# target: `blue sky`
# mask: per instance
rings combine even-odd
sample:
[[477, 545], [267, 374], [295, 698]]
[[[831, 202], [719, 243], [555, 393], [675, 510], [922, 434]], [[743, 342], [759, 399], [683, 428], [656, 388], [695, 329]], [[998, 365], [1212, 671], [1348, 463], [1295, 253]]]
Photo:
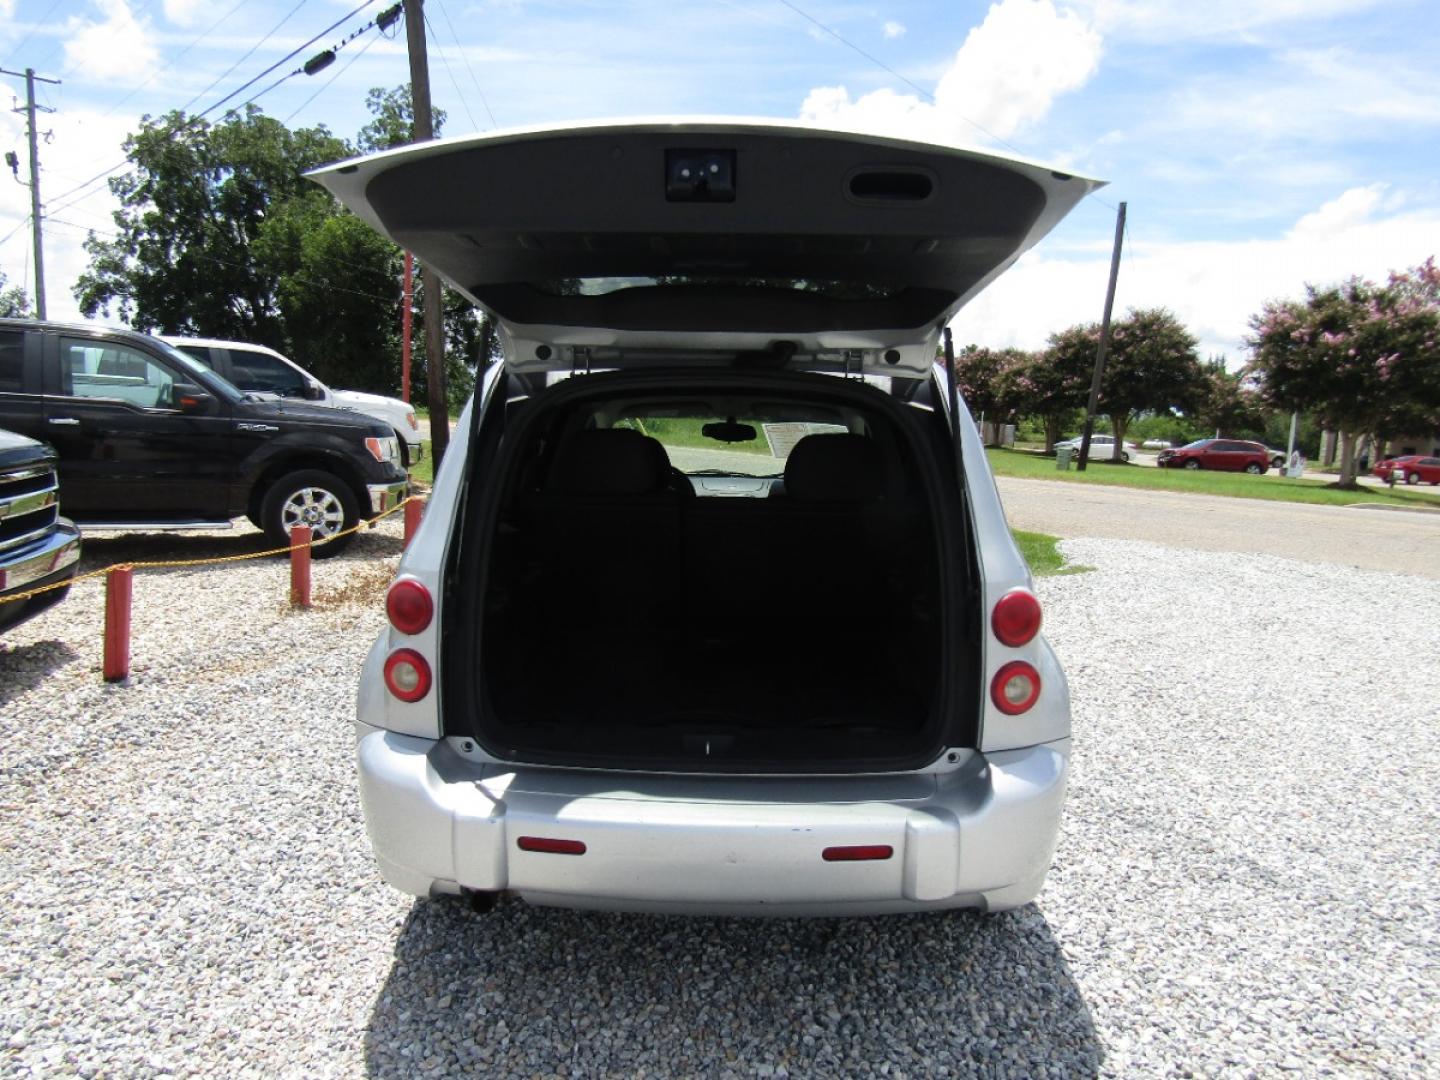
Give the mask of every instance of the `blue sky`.
[[[617, 0], [586, 2], [427, 0], [434, 98], [450, 114], [446, 134], [616, 115], [713, 114], [768, 116], [975, 145], [1050, 161], [1112, 182], [955, 320], [957, 340], [1038, 348], [1055, 328], [1100, 317], [1116, 203], [1127, 200], [1130, 220], [1117, 306], [1164, 304], [1177, 312], [1210, 352], [1242, 362], [1245, 320], [1268, 297], [1299, 294], [1304, 284], [1412, 266], [1440, 250], [1440, 7], [1431, 0], [1036, 0], [848, 3], [831, 0]], [[358, 0], [0, 0], [0, 67], [62, 78], [39, 97], [57, 111], [43, 116], [47, 288], [51, 317], [77, 317], [70, 287], [85, 264], [84, 229], [107, 227], [113, 204], [103, 184], [64, 194], [123, 157], [118, 146], [142, 114], [215, 101], [357, 7]], [[294, 126], [322, 123], [349, 138], [365, 123], [364, 92], [408, 80], [402, 26], [393, 41], [369, 31], [348, 45], [321, 76], [292, 78], [258, 100], [268, 113]], [[30, 278], [28, 190], [0, 175], [0, 267], [14, 284]], [[391, 1], [377, 0], [252, 88], [256, 91], [369, 20]], [[0, 114], [0, 147], [26, 156], [22, 119]], [[23, 101], [22, 80], [0, 80]]]

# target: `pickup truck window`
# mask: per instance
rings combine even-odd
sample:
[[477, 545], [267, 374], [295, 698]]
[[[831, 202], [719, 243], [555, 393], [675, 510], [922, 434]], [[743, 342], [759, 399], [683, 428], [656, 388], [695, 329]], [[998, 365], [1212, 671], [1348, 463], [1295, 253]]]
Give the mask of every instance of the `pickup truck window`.
[[24, 332], [0, 331], [0, 392], [24, 392], [23, 380]]
[[70, 385], [65, 390], [73, 396], [121, 401], [142, 408], [174, 408], [172, 389], [175, 379], [170, 370], [139, 351], [123, 345], [62, 338], [62, 380]]
[[266, 354], [239, 349], [232, 346], [230, 350], [233, 378], [237, 385], [247, 390], [270, 392], [286, 397], [304, 397], [305, 379], [299, 372], [282, 361]]

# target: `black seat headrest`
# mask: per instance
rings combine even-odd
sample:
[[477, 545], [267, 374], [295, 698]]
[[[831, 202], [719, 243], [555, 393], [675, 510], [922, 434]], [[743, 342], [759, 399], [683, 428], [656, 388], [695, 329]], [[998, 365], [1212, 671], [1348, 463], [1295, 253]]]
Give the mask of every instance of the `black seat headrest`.
[[637, 495], [659, 492], [669, 480], [670, 465], [662, 443], [629, 428], [583, 430], [572, 438], [556, 468], [556, 487], [567, 494]]
[[798, 441], [789, 455], [784, 472], [785, 493], [792, 499], [815, 501], [860, 501], [880, 498], [884, 493], [884, 480], [881, 456], [873, 441], [863, 436], [845, 433], [808, 435]]

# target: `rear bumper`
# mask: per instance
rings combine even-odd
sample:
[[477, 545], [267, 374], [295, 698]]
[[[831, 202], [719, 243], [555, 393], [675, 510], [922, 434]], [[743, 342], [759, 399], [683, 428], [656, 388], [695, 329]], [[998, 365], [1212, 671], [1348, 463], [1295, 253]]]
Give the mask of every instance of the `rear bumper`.
[[[1003, 909], [1026, 903], [1038, 892], [1054, 850], [1067, 773], [1069, 740], [972, 758], [952, 773], [887, 777], [771, 778], [680, 777], [501, 767], [470, 762], [446, 744], [357, 725], [361, 795], [370, 839], [385, 879], [407, 893], [512, 892], [533, 903], [632, 911], [764, 915], [875, 914], [959, 907]], [[889, 859], [832, 863], [821, 856], [828, 846], [891, 847]], [[520, 850], [521, 836], [579, 841], [585, 854], [569, 855]]]

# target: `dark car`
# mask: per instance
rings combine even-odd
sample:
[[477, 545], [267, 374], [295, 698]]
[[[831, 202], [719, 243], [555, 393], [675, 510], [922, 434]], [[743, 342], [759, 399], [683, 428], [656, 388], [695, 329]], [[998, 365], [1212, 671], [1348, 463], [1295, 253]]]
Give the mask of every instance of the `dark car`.
[[1271, 452], [1261, 444], [1247, 441], [1223, 439], [1203, 439], [1176, 449], [1162, 450], [1157, 457], [1157, 465], [1162, 467], [1244, 472], [1258, 475], [1266, 472], [1271, 464]]
[[1440, 457], [1423, 457], [1419, 455], [1401, 455], [1381, 461], [1374, 467], [1373, 474], [1388, 482], [1391, 477], [1392, 472], [1397, 473], [1396, 479], [1403, 479], [1406, 484], [1413, 484], [1423, 481], [1432, 485], [1440, 484]]
[[[79, 534], [73, 523], [59, 516], [55, 452], [38, 441], [0, 429], [0, 633], [59, 603], [66, 595], [80, 556]], [[15, 598], [38, 589], [63, 584], [22, 600]]]
[[347, 532], [365, 515], [387, 510], [403, 499], [408, 485], [395, 435], [384, 423], [349, 412], [278, 400], [253, 400], [195, 359], [152, 337], [126, 330], [0, 318], [0, 426], [49, 442], [57, 453], [61, 497], [67, 512], [82, 528], [134, 529], [227, 527], [236, 518], [247, 518], [279, 546], [287, 543], [292, 526], [309, 526], [317, 539], [340, 537], [315, 549], [317, 557], [335, 554], [355, 534]]

